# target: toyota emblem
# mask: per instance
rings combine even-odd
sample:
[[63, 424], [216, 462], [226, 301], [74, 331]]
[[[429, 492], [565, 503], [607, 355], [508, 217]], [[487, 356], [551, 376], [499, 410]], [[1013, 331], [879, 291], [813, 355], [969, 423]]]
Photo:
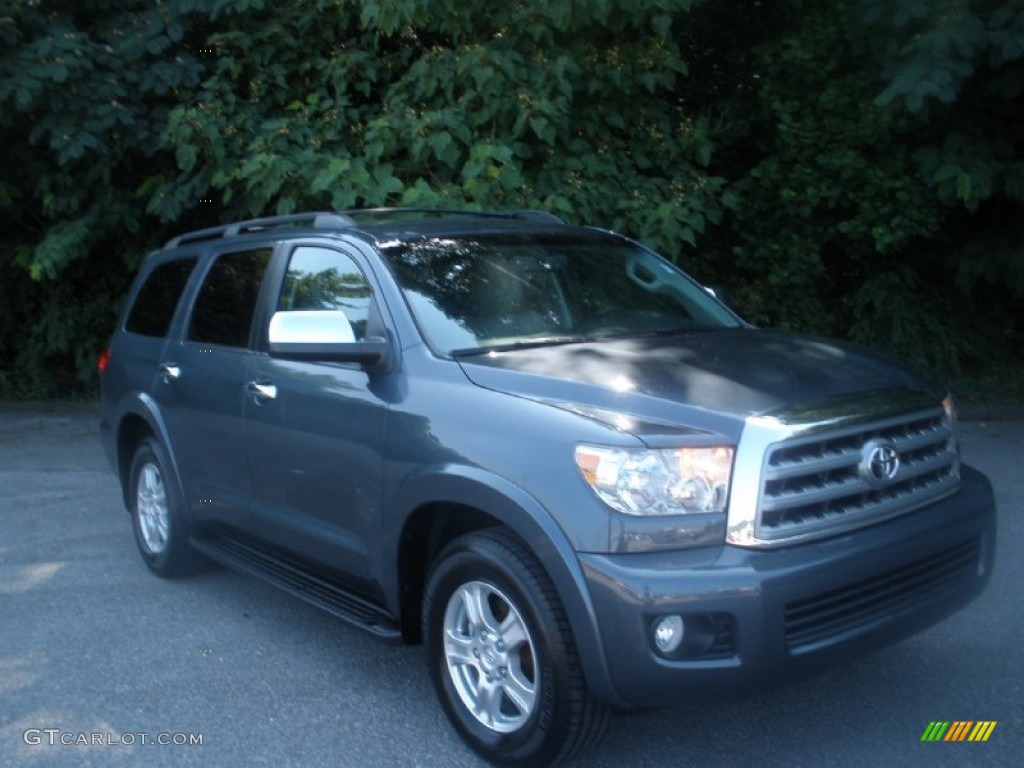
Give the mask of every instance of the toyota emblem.
[[862, 450], [861, 459], [858, 469], [861, 477], [874, 487], [882, 487], [891, 483], [897, 477], [900, 467], [900, 457], [895, 445], [888, 441], [875, 439], [867, 442]]

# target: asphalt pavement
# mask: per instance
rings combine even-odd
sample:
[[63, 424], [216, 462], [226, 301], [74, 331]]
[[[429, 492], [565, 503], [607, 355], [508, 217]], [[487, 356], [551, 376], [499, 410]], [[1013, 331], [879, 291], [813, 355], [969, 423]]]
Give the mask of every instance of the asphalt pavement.
[[[138, 556], [120, 491], [100, 448], [93, 405], [0, 405], [0, 766], [209, 766], [214, 767], [479, 766], [446, 722], [429, 686], [422, 649], [387, 647], [318, 611], [253, 579], [215, 568], [185, 580], [167, 581], [151, 575]], [[1024, 540], [1024, 420], [962, 422], [963, 455], [993, 479], [1000, 511], [1000, 535], [993, 581], [985, 594], [964, 611], [908, 641], [815, 678], [738, 701], [615, 716], [602, 743], [578, 762], [579, 766], [695, 766], [715, 768], [738, 766], [1020, 766], [1024, 744], [1024, 562], [1016, 547]], [[988, 742], [921, 742], [927, 724], [937, 720], [997, 721]]]

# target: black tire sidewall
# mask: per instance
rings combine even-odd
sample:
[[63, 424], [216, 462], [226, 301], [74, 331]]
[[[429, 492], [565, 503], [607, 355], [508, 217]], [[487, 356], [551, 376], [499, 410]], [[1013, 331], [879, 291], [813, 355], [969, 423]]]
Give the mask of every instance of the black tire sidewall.
[[[447, 715], [466, 742], [482, 755], [498, 762], [543, 764], [557, 755], [560, 749], [558, 716], [562, 710], [560, 699], [565, 683], [564, 651], [560, 637], [552, 636], [551, 627], [557, 627], [557, 621], [546, 604], [533, 598], [515, 562], [506, 562], [499, 552], [480, 552], [474, 541], [466, 541], [466, 545], [448, 553], [440, 562], [429, 580], [424, 613], [427, 650], [432, 681]], [[526, 723], [515, 732], [506, 734], [496, 733], [482, 724], [465, 708], [448, 671], [442, 640], [444, 617], [451, 596], [461, 586], [472, 581], [485, 582], [502, 592], [514, 605], [525, 624], [533, 642], [537, 671], [537, 706]]]
[[[134, 533], [139, 552], [149, 568], [160, 576], [171, 576], [183, 569], [188, 554], [188, 527], [182, 516], [179, 498], [173, 481], [168, 472], [169, 463], [161, 446], [154, 439], [148, 438], [140, 442], [132, 461], [129, 478], [129, 508]], [[137, 492], [141, 468], [150, 463], [156, 465], [160, 472], [167, 500], [169, 516], [169, 531], [166, 545], [161, 552], [151, 552], [145, 544], [139, 521]]]

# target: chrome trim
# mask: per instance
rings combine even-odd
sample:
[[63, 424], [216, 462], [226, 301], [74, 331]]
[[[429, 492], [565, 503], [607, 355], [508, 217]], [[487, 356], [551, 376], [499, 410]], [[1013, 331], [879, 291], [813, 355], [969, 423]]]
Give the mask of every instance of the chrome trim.
[[275, 385], [268, 383], [262, 383], [253, 381], [246, 384], [246, 392], [260, 401], [266, 401], [276, 399], [277, 395], [277, 389]]
[[351, 324], [343, 310], [307, 310], [305, 311], [279, 311], [274, 313], [270, 321], [268, 331], [268, 339], [271, 344], [318, 343], [352, 343], [356, 341]]
[[[955, 492], [959, 485], [959, 464], [955, 433], [941, 402], [913, 393], [873, 393], [862, 401], [851, 399], [789, 413], [748, 417], [737, 448], [728, 512], [726, 543], [744, 547], [773, 548], [839, 534], [903, 514]], [[892, 477], [881, 484], [864, 477], [862, 470], [866, 446], [891, 445], [900, 461]], [[786, 510], [794, 512], [790, 521], [769, 526], [763, 519], [769, 514], [774, 522]], [[839, 509], [809, 509], [815, 505], [826, 505], [839, 502]], [[784, 486], [774, 495], [768, 492], [771, 483]], [[800, 478], [808, 479], [803, 488], [798, 485]], [[785, 483], [792, 482], [795, 487], [786, 490]], [[797, 519], [802, 510], [806, 519]]]
[[174, 363], [161, 363], [158, 369], [158, 373], [166, 380], [171, 381], [178, 380], [181, 375], [181, 370], [180, 366]]
[[761, 547], [767, 544], [756, 536], [756, 529], [764, 465], [766, 461], [769, 445], [784, 440], [787, 436], [800, 433], [799, 428], [788, 427], [773, 416], [752, 416], [747, 418], [735, 455], [727, 518], [726, 543], [746, 547]]

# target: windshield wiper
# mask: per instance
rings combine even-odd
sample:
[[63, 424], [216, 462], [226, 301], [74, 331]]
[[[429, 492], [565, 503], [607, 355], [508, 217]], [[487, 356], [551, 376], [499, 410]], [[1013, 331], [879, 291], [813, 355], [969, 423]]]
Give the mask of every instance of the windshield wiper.
[[580, 343], [586, 343], [595, 341], [593, 337], [579, 336], [551, 336], [489, 346], [473, 347], [453, 350], [449, 353], [451, 357], [468, 357], [484, 355], [491, 352], [502, 352], [541, 347]]
[[647, 338], [666, 337], [680, 335], [695, 332], [717, 330], [720, 328], [713, 326], [707, 326], [696, 325], [692, 326], [682, 326], [651, 330], [626, 332], [611, 334], [602, 338], [626, 339], [631, 338]]

